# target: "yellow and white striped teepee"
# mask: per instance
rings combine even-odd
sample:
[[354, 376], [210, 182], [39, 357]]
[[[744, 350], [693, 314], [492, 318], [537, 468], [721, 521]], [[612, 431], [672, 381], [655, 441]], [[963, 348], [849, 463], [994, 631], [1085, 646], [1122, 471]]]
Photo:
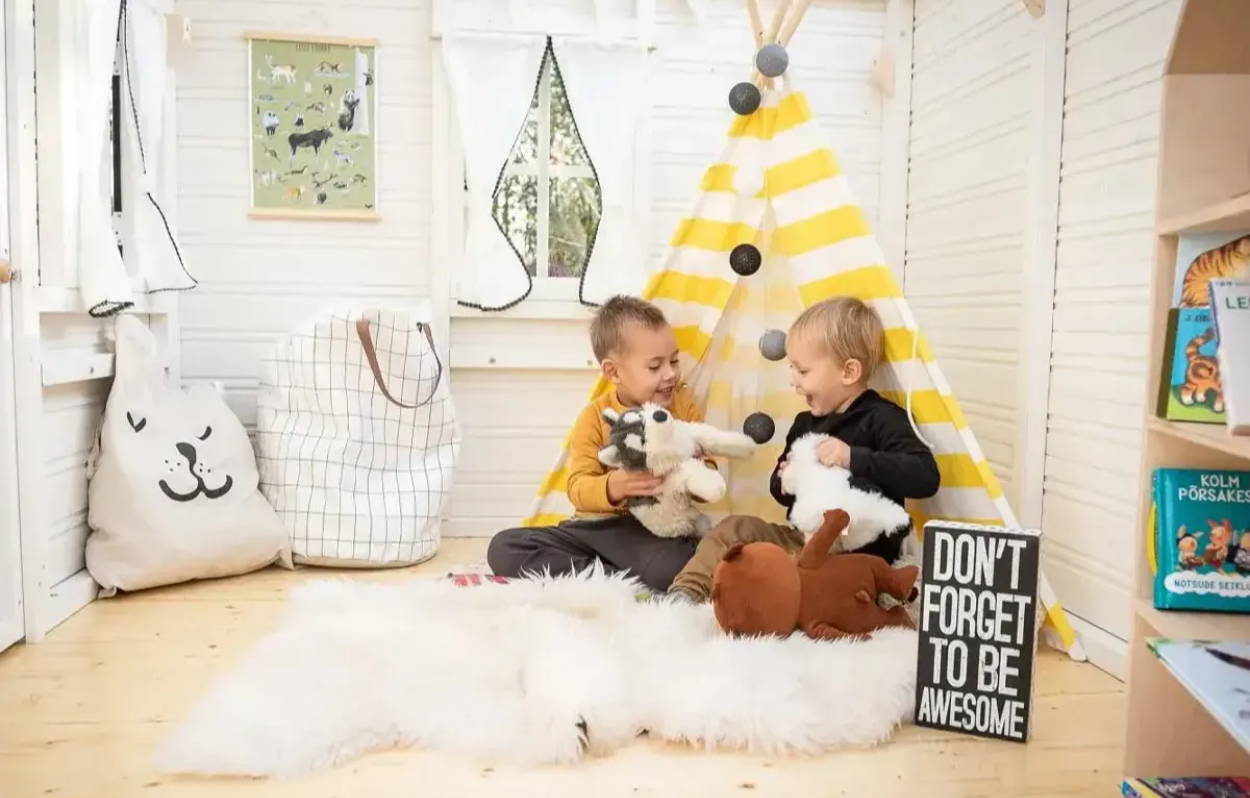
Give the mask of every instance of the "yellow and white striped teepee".
[[[938, 495], [910, 507], [917, 529], [930, 519], [1013, 526], [1017, 522], [946, 380], [932, 354], [832, 152], [821, 139], [804, 94], [789, 88], [765, 91], [758, 111], [734, 119], [722, 157], [706, 171], [692, 213], [678, 225], [662, 268], [651, 278], [642, 296], [660, 306], [675, 329], [687, 378], [711, 425], [738, 430], [751, 413], [764, 412], [776, 422], [777, 434], [750, 459], [722, 463], [729, 485], [726, 499], [708, 509], [711, 514], [749, 514], [780, 522], [785, 512], [769, 495], [768, 482], [794, 415], [806, 408], [790, 386], [787, 365], [763, 358], [757, 341], [767, 329], [785, 330], [803, 308], [834, 296], [852, 295], [874, 306], [886, 327], [885, 362], [874, 377], [874, 386], [886, 397], [910, 410], [918, 430], [934, 451], [942, 480]], [[567, 493], [567, 443], [555, 467], [542, 484], [525, 526], [553, 525], [573, 512]], [[1072, 657], [1084, 658], [1078, 641], [1043, 574], [1040, 591], [1047, 622]], [[729, 253], [744, 243], [759, 249], [763, 266], [747, 277], [730, 269]], [[591, 392], [591, 400], [611, 386], [600, 377]]]

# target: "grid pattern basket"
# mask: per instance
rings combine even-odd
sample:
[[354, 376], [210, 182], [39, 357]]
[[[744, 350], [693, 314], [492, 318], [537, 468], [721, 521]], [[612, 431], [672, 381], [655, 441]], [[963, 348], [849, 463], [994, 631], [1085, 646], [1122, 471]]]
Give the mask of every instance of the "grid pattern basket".
[[428, 324], [406, 310], [336, 309], [316, 317], [279, 341], [265, 362], [265, 375], [258, 397], [257, 446], [261, 489], [285, 524], [296, 562], [313, 565], [372, 567], [409, 565], [429, 559], [439, 550], [441, 518], [450, 496], [461, 439], [450, 392]]

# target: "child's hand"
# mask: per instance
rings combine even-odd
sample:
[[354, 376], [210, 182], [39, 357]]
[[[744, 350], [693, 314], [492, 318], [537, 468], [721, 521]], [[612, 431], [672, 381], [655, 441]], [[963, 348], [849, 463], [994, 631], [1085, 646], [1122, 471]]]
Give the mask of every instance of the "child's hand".
[[836, 466], [850, 469], [850, 447], [840, 439], [830, 438], [821, 442], [816, 449], [816, 453], [821, 463], [826, 466]]
[[609, 474], [607, 482], [607, 491], [609, 503], [617, 504], [627, 498], [642, 496], [655, 496], [664, 479], [648, 472], [633, 472], [620, 469], [613, 469]]

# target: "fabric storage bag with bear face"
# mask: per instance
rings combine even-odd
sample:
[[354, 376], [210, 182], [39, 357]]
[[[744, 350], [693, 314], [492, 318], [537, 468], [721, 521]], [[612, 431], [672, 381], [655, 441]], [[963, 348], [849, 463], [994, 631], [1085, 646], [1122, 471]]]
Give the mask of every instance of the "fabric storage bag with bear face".
[[156, 338], [139, 319], [125, 314], [116, 319], [115, 377], [94, 449], [88, 462], [89, 534], [86, 544], [86, 565], [104, 595], [199, 579], [241, 574], [275, 563], [291, 566], [288, 538], [279, 518], [259, 491], [255, 455], [243, 426], [214, 387], [202, 384], [183, 391], [171, 385], [160, 361]]
[[441, 540], [441, 518], [450, 496], [461, 439], [452, 400], [428, 324], [418, 311], [336, 308], [319, 315], [281, 339], [268, 360], [258, 400], [257, 448], [262, 488], [289, 531], [296, 563], [356, 567], [403, 566], [423, 561], [437, 553]]

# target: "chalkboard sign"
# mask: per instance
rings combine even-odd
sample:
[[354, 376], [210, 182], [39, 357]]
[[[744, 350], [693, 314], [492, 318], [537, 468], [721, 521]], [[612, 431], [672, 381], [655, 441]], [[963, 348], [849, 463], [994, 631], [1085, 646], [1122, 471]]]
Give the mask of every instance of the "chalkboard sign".
[[1022, 742], [1028, 739], [1031, 705], [1040, 542], [1039, 531], [939, 522], [925, 524], [916, 702], [916, 725]]

